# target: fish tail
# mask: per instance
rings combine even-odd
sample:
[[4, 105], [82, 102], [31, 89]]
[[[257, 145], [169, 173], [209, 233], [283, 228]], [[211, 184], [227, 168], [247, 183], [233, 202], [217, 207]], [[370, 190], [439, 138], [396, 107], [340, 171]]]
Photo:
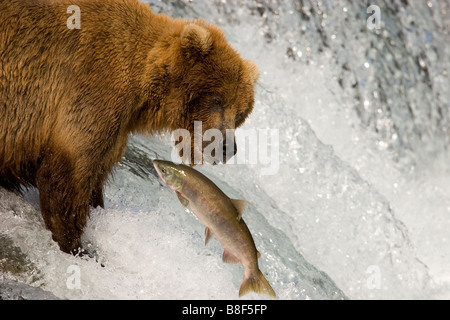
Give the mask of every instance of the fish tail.
[[240, 287], [239, 293], [239, 297], [240, 297], [252, 291], [268, 295], [274, 298], [277, 297], [273, 289], [268, 282], [260, 270], [256, 270], [256, 272], [254, 272], [249, 275], [245, 274], [243, 281]]

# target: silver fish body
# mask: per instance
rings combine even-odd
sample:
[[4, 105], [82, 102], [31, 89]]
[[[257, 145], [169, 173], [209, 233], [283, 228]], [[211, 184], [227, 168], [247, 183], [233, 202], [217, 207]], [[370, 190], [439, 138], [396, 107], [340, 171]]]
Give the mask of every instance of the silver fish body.
[[241, 263], [245, 268], [244, 278], [239, 291], [239, 297], [251, 291], [262, 293], [275, 297], [275, 293], [258, 267], [258, 259], [259, 255], [250, 231], [242, 218], [242, 214], [247, 206], [247, 201], [231, 199], [208, 178], [196, 170], [183, 164], [176, 164], [170, 161], [154, 160], [153, 163], [158, 174], [165, 183], [178, 197], [181, 203], [194, 213], [205, 226], [206, 244], [214, 236], [218, 239], [224, 248], [223, 261], [229, 263]]

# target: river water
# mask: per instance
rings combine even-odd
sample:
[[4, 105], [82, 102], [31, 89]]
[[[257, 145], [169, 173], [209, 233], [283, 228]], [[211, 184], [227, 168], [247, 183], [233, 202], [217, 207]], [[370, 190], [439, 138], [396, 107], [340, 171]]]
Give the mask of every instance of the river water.
[[[243, 216], [261, 253], [260, 267], [280, 299], [450, 299], [450, 170], [449, 163], [450, 94], [449, 90], [450, 54], [450, 3], [446, 1], [325, 1], [306, 0], [286, 1], [272, 0], [152, 1], [153, 10], [175, 17], [206, 19], [222, 27], [230, 43], [246, 58], [256, 62], [261, 72], [254, 111], [237, 135], [252, 133], [260, 148], [244, 144], [239, 152], [243, 160], [224, 165], [198, 167], [231, 197], [248, 200], [249, 205]], [[132, 136], [122, 163], [118, 165], [105, 190], [106, 209], [93, 209], [83, 238], [83, 245], [96, 253], [96, 258], [73, 257], [59, 251], [40, 215], [37, 190], [28, 190], [23, 198], [0, 189], [0, 293], [3, 297], [89, 299], [236, 299], [243, 274], [242, 266], [224, 264], [221, 260], [222, 248], [216, 240], [204, 246], [204, 227], [159, 180], [151, 164], [153, 158], [171, 159], [170, 135], [159, 137]], [[250, 293], [248, 299], [265, 298]]]

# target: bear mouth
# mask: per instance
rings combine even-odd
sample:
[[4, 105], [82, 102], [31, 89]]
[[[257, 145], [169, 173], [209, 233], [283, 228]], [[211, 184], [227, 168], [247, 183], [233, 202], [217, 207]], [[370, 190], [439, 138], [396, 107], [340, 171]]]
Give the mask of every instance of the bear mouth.
[[[237, 148], [233, 129], [226, 130], [225, 135], [221, 130], [215, 129], [209, 129], [210, 132], [216, 130], [213, 136], [206, 136], [204, 140], [204, 135], [199, 133], [193, 137], [185, 130], [184, 135], [181, 139], [174, 138], [174, 148], [178, 157], [181, 158], [181, 162], [193, 166], [200, 164], [212, 164], [210, 165], [224, 164], [228, 163], [230, 159], [234, 157], [237, 151]], [[174, 161], [179, 162], [179, 159]]]
[[203, 163], [215, 165], [220, 164], [226, 164], [230, 159], [234, 157], [237, 151], [237, 148], [235, 140], [233, 135], [233, 139], [221, 139], [218, 141], [211, 141], [203, 142], [201, 151], [196, 149], [194, 152], [201, 152], [201, 159], [203, 159]]

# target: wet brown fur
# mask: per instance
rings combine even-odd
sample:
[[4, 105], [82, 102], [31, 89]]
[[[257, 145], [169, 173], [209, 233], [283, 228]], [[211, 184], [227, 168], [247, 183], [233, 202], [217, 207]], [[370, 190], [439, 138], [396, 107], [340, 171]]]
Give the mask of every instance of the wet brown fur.
[[[203, 21], [187, 21], [154, 14], [147, 5], [131, 0], [0, 0], [0, 186], [20, 192], [22, 187], [34, 186], [39, 189], [41, 210], [46, 225], [63, 251], [74, 252], [80, 245], [80, 239], [91, 206], [103, 206], [103, 186], [114, 165], [121, 159], [130, 133], [136, 132], [153, 134], [183, 128], [193, 131], [194, 120], [202, 121], [203, 131], [211, 128], [232, 129], [241, 125], [253, 108], [254, 84], [259, 73], [253, 63], [243, 59], [229, 45], [220, 29]], [[66, 12], [69, 5], [79, 5], [81, 12], [81, 29], [69, 29], [66, 23], [71, 14]]]

